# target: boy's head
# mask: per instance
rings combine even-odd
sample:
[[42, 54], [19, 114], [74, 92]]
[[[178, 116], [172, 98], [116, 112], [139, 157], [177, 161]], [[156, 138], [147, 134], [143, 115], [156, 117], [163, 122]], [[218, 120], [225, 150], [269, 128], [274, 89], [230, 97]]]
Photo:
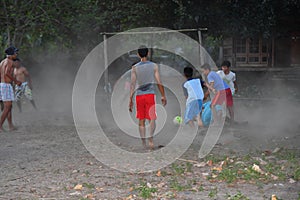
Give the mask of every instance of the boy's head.
[[226, 60], [227, 61], [223, 61], [223, 63], [221, 65], [223, 72], [228, 73], [229, 71], [229, 67], [230, 69], [231, 63], [230, 62]]
[[210, 65], [206, 64], [205, 64], [201, 66], [202, 71], [205, 76], [206, 74], [206, 76], [210, 73], [211, 69]]
[[5, 50], [5, 52], [7, 57], [12, 59], [16, 59], [17, 57], [18, 49], [12, 46], [8, 48]]
[[15, 58], [17, 59], [14, 59], [14, 65], [17, 69], [18, 68], [21, 66], [21, 62], [19, 58]]
[[145, 46], [140, 46], [138, 50], [138, 54], [140, 58], [143, 58], [148, 56], [148, 51], [149, 51], [147, 47]]
[[192, 78], [193, 74], [193, 68], [189, 67], [185, 67], [184, 70], [184, 74], [186, 78]]

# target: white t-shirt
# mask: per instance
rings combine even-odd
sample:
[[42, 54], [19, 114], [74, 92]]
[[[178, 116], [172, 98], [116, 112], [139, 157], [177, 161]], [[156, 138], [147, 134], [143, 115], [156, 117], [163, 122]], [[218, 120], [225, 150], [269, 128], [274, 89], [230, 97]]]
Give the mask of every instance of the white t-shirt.
[[186, 81], [183, 85], [185, 96], [187, 96], [187, 101], [186, 103], [187, 105], [194, 100], [203, 100], [204, 96], [203, 90], [201, 84], [200, 79], [196, 79], [190, 79]]
[[227, 83], [231, 90], [233, 96], [234, 92], [235, 94], [234, 81], [236, 81], [236, 77], [235, 72], [234, 74], [231, 70], [229, 73], [230, 74], [226, 74], [221, 70], [220, 70], [217, 72], [222, 79]]

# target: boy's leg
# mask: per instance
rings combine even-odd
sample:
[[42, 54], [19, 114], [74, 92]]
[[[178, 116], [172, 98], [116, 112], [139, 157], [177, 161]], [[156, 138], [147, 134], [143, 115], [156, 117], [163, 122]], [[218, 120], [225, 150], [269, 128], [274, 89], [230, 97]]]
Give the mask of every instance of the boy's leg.
[[25, 89], [24, 93], [26, 97], [30, 102], [34, 108], [36, 110], [37, 110], [34, 100], [33, 101], [32, 90], [28, 87], [30, 86], [26, 85], [24, 91]]
[[202, 100], [198, 100], [198, 108], [197, 108], [199, 112], [199, 115], [198, 113], [196, 117], [198, 125], [198, 126], [202, 128], [204, 127], [203, 124], [201, 117], [202, 110], [203, 102]]
[[34, 100], [30, 100], [31, 103], [35, 110], [37, 110], [37, 108]]
[[202, 128], [204, 127], [203, 122], [201, 118], [201, 113], [199, 113], [197, 117], [196, 116], [197, 120], [198, 126]]
[[12, 130], [16, 130], [16, 129], [12, 122], [12, 106], [8, 114], [7, 118], [9, 126], [9, 130], [12, 131]]
[[1, 111], [5, 110], [4, 109], [4, 104], [2, 100], [0, 101]]
[[9, 112], [11, 111], [12, 103], [11, 101], [5, 101], [4, 104], [4, 109], [1, 116], [0, 123], [0, 131], [4, 130], [3, 129], [2, 127], [5, 120], [8, 116]]
[[140, 119], [139, 122], [139, 131], [141, 138], [143, 146], [146, 147], [146, 143], [145, 132], [145, 119]]
[[218, 124], [218, 116], [216, 110], [215, 105], [211, 105], [211, 109], [213, 117], [213, 123], [214, 125]]
[[156, 125], [156, 124], [155, 120], [149, 120], [149, 130], [150, 128], [149, 133], [150, 133], [149, 142], [149, 146], [152, 150], [154, 148], [153, 137], [155, 131]]
[[19, 110], [19, 112], [22, 112], [21, 101], [21, 97], [23, 93], [22, 87], [20, 86], [16, 86], [15, 89], [16, 90], [15, 93], [15, 99], [17, 106]]
[[230, 122], [231, 124], [234, 123], [234, 113], [233, 106], [229, 106], [231, 107], [227, 107], [229, 112], [230, 118]]
[[189, 126], [194, 128], [195, 127], [194, 122], [194, 120], [189, 120], [191, 121], [188, 121]]
[[233, 103], [233, 99], [232, 94], [230, 89], [227, 89], [226, 92], [226, 105], [229, 112], [230, 118], [230, 123], [232, 124], [234, 121], [234, 114]]

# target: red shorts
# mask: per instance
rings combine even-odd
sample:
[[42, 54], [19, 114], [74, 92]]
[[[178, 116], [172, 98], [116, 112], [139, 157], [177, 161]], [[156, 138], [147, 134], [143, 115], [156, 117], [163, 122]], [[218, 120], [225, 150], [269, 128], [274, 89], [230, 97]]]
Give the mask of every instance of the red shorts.
[[141, 119], [155, 120], [157, 118], [156, 114], [155, 103], [155, 95], [153, 94], [145, 94], [143, 95], [137, 95], [136, 98], [136, 118]]
[[217, 92], [211, 103], [211, 105], [220, 105], [224, 103], [225, 102], [226, 102], [226, 106], [230, 107], [233, 106], [233, 99], [232, 94], [230, 88], [227, 88], [229, 89], [219, 91]]

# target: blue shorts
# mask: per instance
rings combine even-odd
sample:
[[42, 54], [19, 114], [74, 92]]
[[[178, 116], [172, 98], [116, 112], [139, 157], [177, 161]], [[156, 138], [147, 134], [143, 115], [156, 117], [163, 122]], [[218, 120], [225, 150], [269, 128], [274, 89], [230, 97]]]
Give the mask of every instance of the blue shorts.
[[184, 122], [187, 123], [191, 120], [192, 120], [196, 117], [197, 117], [198, 114], [201, 113], [202, 109], [202, 102], [203, 104], [202, 100], [198, 99], [200, 100], [194, 100], [187, 104], [184, 118]]

